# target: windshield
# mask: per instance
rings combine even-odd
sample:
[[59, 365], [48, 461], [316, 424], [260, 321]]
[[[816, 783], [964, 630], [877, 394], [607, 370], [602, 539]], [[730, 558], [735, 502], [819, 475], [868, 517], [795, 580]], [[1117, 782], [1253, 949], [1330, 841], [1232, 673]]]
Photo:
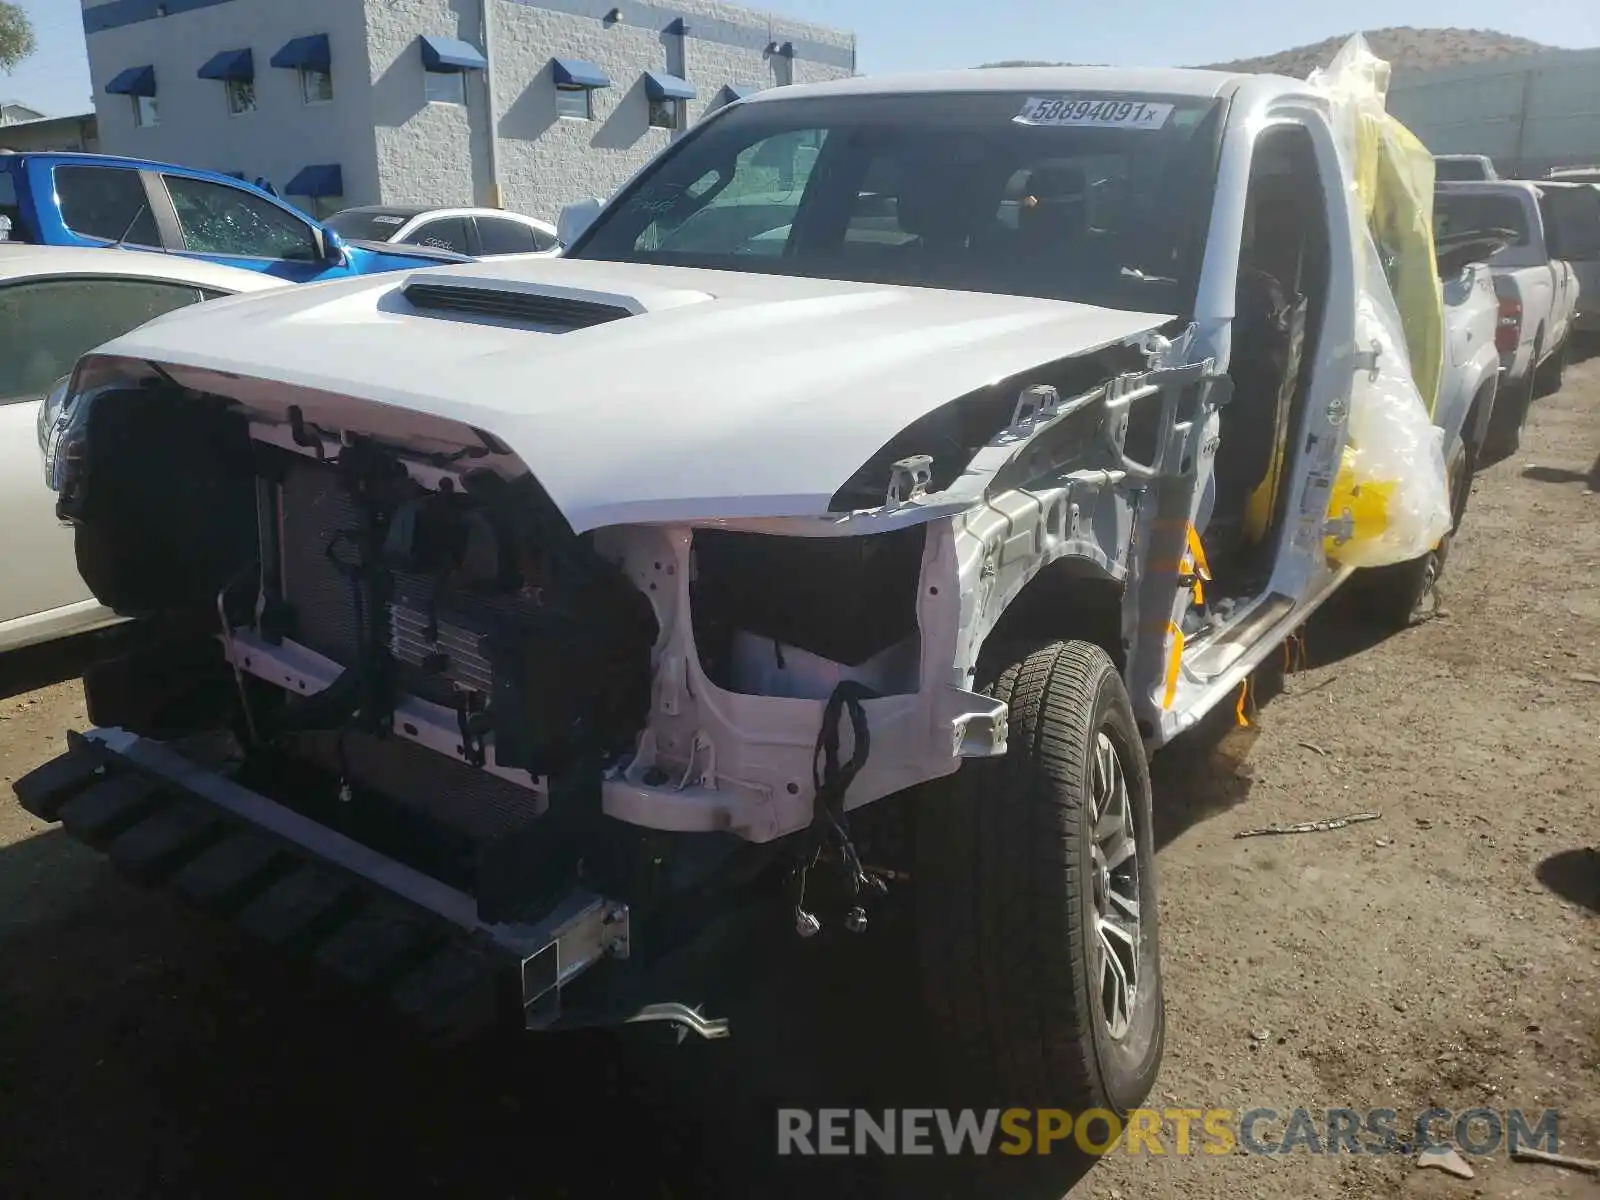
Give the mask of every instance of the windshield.
[[346, 210], [325, 219], [322, 224], [348, 240], [385, 242], [393, 237], [409, 218], [403, 215], [376, 210]]
[[1193, 97], [941, 94], [786, 99], [739, 106], [709, 122], [670, 149], [591, 226], [567, 257], [877, 282], [1068, 299], [1114, 308], [1187, 314], [1192, 306], [1214, 182], [1222, 103]]

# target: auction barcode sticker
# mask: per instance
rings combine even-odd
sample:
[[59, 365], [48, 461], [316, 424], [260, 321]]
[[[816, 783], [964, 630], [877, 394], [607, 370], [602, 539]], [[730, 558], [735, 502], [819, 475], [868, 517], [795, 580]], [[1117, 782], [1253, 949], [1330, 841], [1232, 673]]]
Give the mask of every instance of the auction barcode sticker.
[[1158, 103], [1068, 97], [1030, 97], [1013, 121], [1020, 124], [1039, 126], [1159, 129], [1164, 126], [1175, 106], [1169, 103]]

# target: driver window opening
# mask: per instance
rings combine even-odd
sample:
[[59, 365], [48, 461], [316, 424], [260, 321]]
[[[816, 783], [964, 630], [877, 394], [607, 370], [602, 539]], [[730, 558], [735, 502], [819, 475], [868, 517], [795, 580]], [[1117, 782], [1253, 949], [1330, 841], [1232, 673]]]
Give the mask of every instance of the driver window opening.
[[1298, 444], [1327, 296], [1331, 240], [1318, 165], [1309, 133], [1300, 126], [1269, 129], [1257, 142], [1247, 194], [1229, 372], [1233, 396], [1220, 412], [1220, 442], [1216, 453], [1208, 503], [1203, 499], [1199, 524], [1218, 602], [1211, 607], [1224, 615], [1230, 600], [1258, 595], [1267, 585], [1286, 503], [1286, 482], [1293, 468], [1292, 448]]

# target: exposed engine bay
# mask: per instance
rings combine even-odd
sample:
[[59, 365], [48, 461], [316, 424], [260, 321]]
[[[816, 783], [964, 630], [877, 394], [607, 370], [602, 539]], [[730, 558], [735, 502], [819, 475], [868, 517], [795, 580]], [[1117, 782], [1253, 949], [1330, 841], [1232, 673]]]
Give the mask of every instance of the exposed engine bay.
[[94, 667], [86, 683], [95, 724], [166, 740], [224, 727], [239, 741], [232, 777], [263, 795], [472, 897], [481, 922], [533, 921], [583, 886], [628, 905], [662, 948], [729, 906], [733, 894], [782, 895], [805, 933], [807, 871], [823, 862], [855, 929], [883, 883], [845, 813], [1005, 750], [1005, 706], [973, 691], [979, 650], [1019, 591], [1055, 559], [1083, 562], [1110, 584], [1126, 571], [1130, 514], [1115, 471], [1072, 468], [1156, 451], [1175, 410], [1170, 397], [1108, 422], [1115, 378], [1145, 359], [1137, 344], [1044, 367], [939, 408], [880, 448], [836, 494], [833, 514], [574, 529], [531, 471], [493, 435], [468, 425], [210, 371], [107, 359], [88, 372], [75, 434], [63, 438], [60, 514], [76, 523], [80, 568], [99, 598], [153, 631], [135, 651]]

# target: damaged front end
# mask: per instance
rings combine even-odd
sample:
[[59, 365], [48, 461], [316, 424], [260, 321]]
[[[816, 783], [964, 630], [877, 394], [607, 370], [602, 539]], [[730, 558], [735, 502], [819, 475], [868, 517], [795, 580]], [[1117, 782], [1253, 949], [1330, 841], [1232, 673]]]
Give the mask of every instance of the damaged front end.
[[[964, 759], [1005, 753], [1006, 709], [975, 690], [979, 654], [1027, 588], [1046, 573], [1098, 582], [1120, 599], [1139, 578], [1133, 534], [1149, 466], [1196, 438], [1183, 398], [1204, 369], [1149, 383], [1156, 343], [1134, 341], [1048, 365], [937, 409], [883, 447], [840, 489], [828, 514], [573, 529], [524, 462], [493, 434], [467, 424], [219, 372], [103, 356], [81, 363], [55, 457], [60, 516], [75, 524], [81, 572], [102, 603], [144, 621], [147, 637], [85, 678], [94, 732], [75, 744], [92, 775], [114, 760], [225, 815], [202, 852], [248, 828], [353, 875], [363, 913], [372, 894], [408, 899], [512, 973], [511, 995], [530, 1029], [599, 1020], [668, 1019], [710, 1037], [722, 1031], [674, 1002], [697, 984], [675, 982], [675, 957], [731, 914], [787, 908], [797, 930], [814, 933], [806, 873], [830, 863], [854, 930], [888, 872], [862, 864], [845, 813], [956, 771]], [[405, 980], [420, 952], [411, 943], [374, 973]], [[282, 883], [266, 872], [236, 898], [247, 912]], [[1109, 638], [1125, 662], [1140, 632], [1118, 615]], [[75, 793], [58, 791], [38, 804], [63, 812]]]

